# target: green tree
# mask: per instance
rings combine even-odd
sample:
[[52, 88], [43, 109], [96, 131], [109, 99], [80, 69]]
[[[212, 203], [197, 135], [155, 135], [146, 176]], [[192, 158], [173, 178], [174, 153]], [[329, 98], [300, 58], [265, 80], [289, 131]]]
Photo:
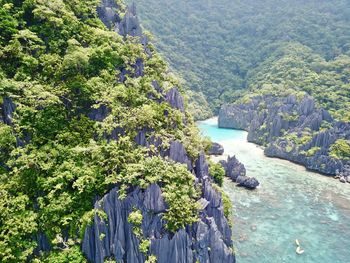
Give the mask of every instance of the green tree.
[[222, 186], [225, 174], [225, 170], [224, 169], [220, 163], [215, 163], [211, 162], [209, 168], [209, 173], [213, 178], [215, 183], [219, 185], [220, 186]]
[[330, 156], [340, 159], [350, 159], [350, 143], [348, 140], [342, 139], [338, 139], [330, 148]]

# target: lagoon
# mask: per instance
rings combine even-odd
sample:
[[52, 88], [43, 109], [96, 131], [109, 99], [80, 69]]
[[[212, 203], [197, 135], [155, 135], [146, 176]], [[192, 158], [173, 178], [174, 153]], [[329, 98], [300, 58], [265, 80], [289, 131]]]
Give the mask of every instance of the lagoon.
[[[234, 155], [244, 164], [247, 170], [247, 176], [256, 177], [260, 182], [259, 188], [253, 191], [237, 187], [230, 180], [225, 180], [224, 189], [229, 196], [234, 207], [232, 215], [234, 244], [238, 263], [278, 263], [282, 262], [291, 263], [350, 263], [350, 184], [344, 184], [330, 177], [308, 171], [303, 167], [287, 161], [273, 158], [269, 158], [264, 155], [261, 147], [247, 142], [247, 132], [243, 131], [227, 129], [218, 129], [216, 117], [202, 122], [197, 122], [202, 134], [223, 145], [225, 149], [224, 157], [213, 157], [214, 161]], [[305, 252], [301, 255], [296, 254], [295, 239], [298, 239]]]

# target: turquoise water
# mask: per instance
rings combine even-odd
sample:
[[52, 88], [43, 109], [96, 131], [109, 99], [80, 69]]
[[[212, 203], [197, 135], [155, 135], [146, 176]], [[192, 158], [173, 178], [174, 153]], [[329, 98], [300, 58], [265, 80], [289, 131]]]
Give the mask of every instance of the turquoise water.
[[[204, 135], [211, 137], [213, 141], [223, 144], [225, 148], [225, 155], [236, 155], [239, 160], [244, 163], [247, 169], [247, 175], [256, 177], [261, 183], [260, 187], [254, 191], [250, 191], [236, 187], [234, 183], [226, 180], [224, 184], [224, 189], [229, 195], [233, 204], [233, 236], [238, 263], [278, 263], [282, 262], [293, 263], [350, 263], [350, 184], [342, 184], [332, 178], [307, 171], [302, 167], [283, 160], [264, 157], [262, 148], [246, 141], [247, 133], [243, 131], [218, 129], [216, 119], [211, 119], [197, 124]], [[301, 255], [296, 254], [295, 239], [298, 239], [305, 252]]]

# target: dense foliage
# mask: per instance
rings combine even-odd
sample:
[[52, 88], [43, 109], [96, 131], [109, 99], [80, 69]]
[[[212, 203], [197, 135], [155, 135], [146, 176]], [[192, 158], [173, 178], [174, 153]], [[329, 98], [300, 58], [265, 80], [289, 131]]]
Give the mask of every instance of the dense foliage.
[[249, 83], [250, 91], [243, 100], [249, 97], [259, 95], [270, 94], [283, 96], [287, 94], [295, 94], [302, 97], [305, 92], [315, 98], [318, 103], [318, 106], [327, 109], [337, 120], [350, 121], [350, 56], [344, 55], [340, 55], [333, 60], [327, 61], [321, 56], [315, 53], [310, 49], [300, 44], [292, 43], [287, 43], [280, 47], [270, 54], [270, 57], [263, 62], [255, 69], [250, 72]]
[[[170, 140], [180, 140], [191, 156], [197, 156], [202, 145], [189, 115], [173, 108], [166, 102], [157, 102], [159, 94], [151, 84], [154, 79], [166, 90], [179, 84], [170, 74], [163, 60], [154, 52], [153, 46], [148, 44], [153, 56], [147, 56], [138, 38], [124, 38], [106, 28], [98, 18], [96, 12], [97, 0], [80, 1], [76, 0], [0, 0], [0, 110], [4, 115], [4, 107], [13, 106], [15, 110], [12, 116], [0, 116], [0, 262], [23, 262], [31, 259], [36, 262], [85, 262], [79, 248], [80, 239], [86, 226], [97, 211], [91, 210], [96, 196], [102, 196], [116, 184], [121, 183], [125, 191], [128, 186], [139, 184], [142, 188], [149, 180], [153, 182], [162, 181], [170, 209], [164, 216], [172, 231], [196, 220], [196, 192], [193, 186], [194, 178], [184, 167], [169, 162], [156, 159], [146, 160], [150, 153], [157, 154], [158, 148], [147, 149], [136, 144], [134, 138], [143, 127], [151, 131], [149, 135], [162, 140], [164, 148]], [[51, 253], [37, 254], [37, 240], [43, 233], [48, 238], [53, 249]], [[133, 78], [135, 59], [142, 59], [144, 64], [144, 77]], [[90, 118], [91, 113], [102, 109], [108, 112], [105, 119]], [[152, 176], [139, 181], [140, 172], [146, 172], [152, 167]], [[125, 81], [118, 81], [122, 68], [129, 72]], [[154, 161], [160, 163], [161, 167], [152, 166]], [[178, 208], [183, 205], [184, 211]]]
[[209, 173], [213, 178], [215, 183], [219, 185], [220, 186], [222, 186], [225, 174], [225, 170], [224, 169], [220, 163], [217, 163], [211, 162], [209, 168]]
[[128, 165], [124, 172], [117, 179], [121, 184], [121, 196], [123, 196], [123, 190], [129, 185], [137, 185], [143, 189], [147, 188], [150, 184], [159, 183], [162, 185], [163, 195], [169, 207], [168, 212], [164, 215], [164, 219], [167, 220], [167, 228], [172, 231], [182, 228], [189, 224], [191, 224], [197, 220], [197, 215], [198, 207], [196, 202], [194, 202], [195, 198], [200, 196], [193, 184], [194, 179], [194, 175], [189, 172], [186, 166], [170, 162], [165, 160], [160, 157], [153, 157], [151, 158], [147, 158], [137, 163]]
[[342, 139], [339, 139], [331, 146], [330, 151], [330, 156], [334, 157], [335, 158], [346, 160], [349, 160], [350, 158], [350, 142], [346, 140]]
[[[350, 6], [347, 0], [326, 1], [306, 0], [269, 0], [257, 1], [221, 0], [217, 1], [185, 0], [137, 0], [144, 26], [156, 35], [157, 45], [168, 59], [171, 66], [180, 72], [191, 90], [203, 93], [208, 101], [211, 109], [215, 111], [225, 102], [232, 102], [241, 96], [242, 91], [251, 88], [255, 92], [261, 89], [263, 84], [274, 85], [272, 90], [290, 88], [311, 93], [338, 118], [349, 119], [349, 104]], [[207, 116], [206, 105], [202, 101], [201, 95], [197, 95], [195, 115], [200, 118]]]

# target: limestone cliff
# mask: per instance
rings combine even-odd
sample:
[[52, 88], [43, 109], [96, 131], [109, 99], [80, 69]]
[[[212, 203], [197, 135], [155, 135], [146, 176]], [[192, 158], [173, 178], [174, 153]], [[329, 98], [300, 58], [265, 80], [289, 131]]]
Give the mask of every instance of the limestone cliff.
[[315, 100], [309, 96], [298, 98], [294, 95], [279, 98], [271, 95], [253, 97], [249, 102], [240, 104], [224, 105], [221, 109], [219, 115], [219, 126], [225, 128], [243, 129], [248, 131], [248, 141], [266, 146], [265, 150], [265, 154], [272, 157], [277, 157], [289, 160], [303, 165], [309, 169], [314, 170], [329, 175], [334, 175], [338, 174], [340, 178], [348, 176], [347, 167], [347, 160], [330, 155], [331, 147], [339, 140], [350, 140], [350, 124], [334, 120], [328, 111], [317, 106]]
[[[126, 198], [121, 199], [118, 194], [118, 185], [95, 203], [95, 209], [103, 211], [108, 217], [102, 218], [96, 214], [93, 221], [92, 225], [88, 226], [84, 234], [82, 249], [87, 258], [92, 262], [100, 263], [107, 259], [111, 259], [120, 262], [145, 262], [148, 255], [154, 255], [159, 263], [166, 262], [235, 262], [235, 257], [232, 249], [231, 230], [227, 220], [224, 215], [221, 194], [212, 187], [207, 164], [203, 154], [194, 159], [189, 156], [181, 142], [174, 140], [170, 141], [169, 147], [162, 147], [162, 141], [148, 136], [151, 131], [145, 127], [141, 129], [135, 139], [135, 143], [149, 148], [153, 146], [161, 148], [159, 154], [163, 157], [168, 158], [178, 163], [186, 164], [189, 171], [195, 175], [197, 184], [200, 189], [200, 197], [198, 201], [200, 208], [200, 213], [198, 222], [188, 226], [173, 233], [165, 228], [166, 223], [162, 217], [167, 208], [167, 204], [163, 197], [160, 185], [154, 183], [145, 189], [135, 187], [128, 189]], [[114, 1], [103, 0], [98, 12], [103, 22], [109, 27], [123, 36], [130, 35], [139, 37], [143, 43], [147, 43], [147, 38], [143, 36], [136, 14], [136, 9], [134, 5], [128, 7], [123, 18], [119, 18], [116, 12], [118, 8]], [[128, 216], [135, 209], [141, 211], [143, 219], [141, 227], [143, 236], [151, 241], [147, 256], [140, 251], [140, 241], [132, 230], [132, 226], [128, 221]], [[164, 94], [162, 89], [155, 80], [152, 85], [159, 93], [158, 102], [166, 101], [175, 109], [184, 112], [184, 101], [178, 90], [174, 87]], [[92, 110], [90, 117], [95, 120], [102, 120], [108, 113], [108, 109], [101, 108]], [[134, 66], [138, 68], [136, 77], [143, 74], [142, 60], [137, 60]], [[124, 81], [124, 76], [120, 76], [120, 80]], [[115, 135], [110, 139], [118, 139]]]
[[[56, 2], [42, 1], [8, 4], [6, 10], [21, 22], [11, 24], [14, 28], [9, 47], [0, 46], [0, 111], [0, 215], [0, 262], [139, 262], [157, 263], [173, 262], [200, 263], [219, 262], [230, 263], [235, 262], [229, 222], [225, 216], [221, 192], [212, 183], [205, 156], [202, 152], [204, 147], [175, 80], [169, 73], [166, 64], [156, 52], [142, 31], [134, 4], [125, 9], [121, 1], [103, 0], [98, 7], [95, 1], [62, 1]], [[0, 42], [4, 39], [1, 30]]]
[[223, 213], [222, 195], [211, 186], [211, 180], [208, 175], [208, 168], [205, 158], [202, 154], [198, 159], [193, 170], [196, 176], [197, 183], [202, 185], [200, 204], [201, 204], [200, 220], [196, 223], [174, 233], [167, 232], [162, 215], [167, 207], [160, 188], [157, 184], [150, 185], [147, 189], [143, 190], [139, 188], [131, 189], [126, 198], [119, 200], [117, 187], [111, 191], [100, 200], [96, 201], [95, 208], [103, 210], [108, 218], [104, 220], [96, 215], [93, 224], [86, 229], [83, 242], [83, 251], [91, 262], [104, 262], [104, 259], [108, 258], [121, 262], [145, 262], [146, 258], [139, 248], [140, 242], [134, 234], [131, 226], [128, 222], [128, 215], [136, 208], [142, 211], [143, 221], [141, 228], [144, 236], [151, 240], [149, 253], [157, 257], [157, 262], [235, 262], [235, 258], [232, 250], [231, 229]]

